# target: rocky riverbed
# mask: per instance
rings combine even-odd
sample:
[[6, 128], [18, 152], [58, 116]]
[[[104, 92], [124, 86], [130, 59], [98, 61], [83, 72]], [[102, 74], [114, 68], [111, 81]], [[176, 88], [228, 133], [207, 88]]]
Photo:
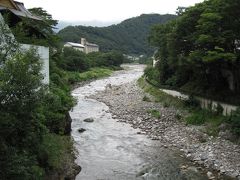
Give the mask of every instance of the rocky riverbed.
[[[147, 95], [139, 88], [136, 81], [133, 82], [119, 86], [112, 86], [108, 85], [108, 88], [104, 91], [98, 93], [90, 97], [108, 105], [114, 118], [121, 122], [128, 123], [135, 129], [140, 129], [139, 134], [144, 134], [153, 140], [160, 141], [163, 143], [165, 148], [180, 150], [188, 158], [196, 163], [204, 166], [212, 170], [213, 169], [217, 171], [216, 175], [208, 172], [209, 179], [217, 179], [223, 175], [227, 175], [233, 178], [240, 179], [240, 146], [222, 138], [214, 138], [209, 136], [202, 131], [202, 127], [192, 126], [187, 125], [178, 118], [183, 117], [188, 113], [176, 109], [172, 107], [165, 107], [159, 103], [153, 101], [149, 102], [143, 101], [143, 97]], [[148, 110], [157, 110], [161, 113], [159, 118], [155, 118], [150, 115]], [[148, 95], [150, 99], [154, 98]], [[222, 176], [224, 180], [225, 176]]]

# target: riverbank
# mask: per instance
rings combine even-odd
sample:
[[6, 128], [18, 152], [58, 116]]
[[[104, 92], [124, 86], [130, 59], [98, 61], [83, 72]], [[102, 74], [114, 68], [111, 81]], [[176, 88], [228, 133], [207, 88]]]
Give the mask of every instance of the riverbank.
[[106, 77], [111, 75], [114, 70], [115, 69], [104, 67], [99, 67], [95, 68], [92, 68], [89, 70], [81, 73], [77, 72], [73, 72], [67, 71], [65, 72], [69, 83], [71, 84], [72, 88], [73, 89], [82, 86], [90, 81], [101, 78]]
[[[162, 142], [166, 148], [179, 149], [188, 158], [198, 164], [203, 165], [208, 168], [219, 171], [214, 178], [221, 178], [221, 175], [228, 175], [235, 178], [240, 176], [240, 147], [229, 141], [223, 139], [210, 136], [202, 131], [202, 126], [197, 126], [187, 125], [179, 119], [188, 115], [187, 111], [177, 109], [167, 104], [156, 103], [154, 97], [153, 97], [143, 92], [141, 88], [137, 86], [136, 80], [134, 83], [129, 83], [123, 86], [118, 86], [110, 88], [91, 97], [107, 104], [110, 108], [110, 112], [121, 122], [129, 123], [134, 128], [140, 128], [139, 134], [144, 134], [153, 140], [157, 140]], [[209, 178], [213, 178], [213, 176], [209, 174]], [[157, 110], [159, 113], [156, 114]]]

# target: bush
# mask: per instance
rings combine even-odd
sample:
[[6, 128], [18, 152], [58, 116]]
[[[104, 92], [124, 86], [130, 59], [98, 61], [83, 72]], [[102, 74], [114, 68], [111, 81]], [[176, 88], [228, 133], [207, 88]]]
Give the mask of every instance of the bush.
[[177, 85], [177, 77], [174, 75], [166, 81], [165, 84], [171, 86], [172, 87], [176, 87]]
[[193, 112], [193, 114], [192, 114], [185, 119], [187, 123], [187, 124], [198, 125], [204, 124], [206, 121], [206, 112], [204, 111], [196, 111], [198, 112]]
[[146, 76], [147, 80], [151, 82], [151, 83], [155, 85], [159, 85], [159, 76], [160, 76], [159, 72], [156, 68], [149, 66], [144, 70], [144, 75]]
[[62, 66], [65, 70], [72, 71], [77, 71], [82, 72], [88, 70], [90, 66], [88, 59], [86, 54], [78, 50], [72, 49], [74, 48], [65, 47], [63, 51], [63, 56], [64, 62], [63, 60]]
[[151, 116], [157, 118], [158, 120], [161, 116], [161, 113], [157, 110], [153, 109], [151, 110], [147, 110], [147, 113], [151, 114]]
[[59, 172], [64, 171], [65, 163], [70, 160], [69, 159], [71, 155], [72, 152], [73, 154], [73, 149], [72, 142], [70, 138], [71, 137], [63, 136], [59, 136], [55, 134], [47, 134], [43, 137], [43, 141], [40, 147], [39, 152], [39, 159], [41, 166], [46, 167], [47, 167], [47, 171], [49, 174], [49, 171], [57, 171]]
[[230, 119], [229, 118], [229, 122], [232, 128], [232, 132], [238, 136], [240, 136], [240, 108], [238, 108], [232, 115]]
[[216, 109], [215, 108], [215, 113], [216, 115], [220, 115], [223, 114], [224, 109], [223, 108], [218, 102]]
[[145, 95], [143, 98], [143, 101], [150, 102], [151, 102], [151, 101], [149, 97]]
[[192, 95], [190, 95], [188, 99], [185, 101], [185, 105], [186, 105], [191, 108], [200, 108], [200, 102]]

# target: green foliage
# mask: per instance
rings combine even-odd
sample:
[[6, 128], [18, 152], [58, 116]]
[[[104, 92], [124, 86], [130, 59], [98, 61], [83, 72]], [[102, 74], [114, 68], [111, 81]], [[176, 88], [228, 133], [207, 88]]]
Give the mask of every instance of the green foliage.
[[[1, 26], [2, 30], [1, 38], [6, 42], [1, 45], [0, 53], [1, 57], [0, 62], [0, 128], [0, 175], [1, 179], [44, 179], [50, 174], [54, 172], [62, 173], [69, 164], [69, 160], [73, 162], [73, 152], [71, 140], [63, 135], [67, 133], [66, 127], [69, 123], [66, 117], [68, 112], [74, 103], [73, 98], [71, 97], [69, 84], [66, 75], [60, 66], [62, 59], [61, 49], [58, 49], [59, 45], [58, 39], [53, 33], [51, 25], [55, 25], [55, 21], [44, 11], [40, 9], [36, 10], [45, 22], [32, 22], [28, 19], [24, 19], [17, 25], [19, 29], [27, 30], [22, 34], [23, 42], [27, 43], [38, 42], [42, 40], [35, 36], [28, 38], [29, 29], [25, 26], [31, 25], [35, 26], [44, 37], [44, 45], [50, 46], [50, 86], [48, 87], [42, 84], [41, 61], [36, 53], [34, 49], [23, 52], [19, 52], [17, 43], [13, 40], [9, 30], [5, 26]], [[15, 34], [17, 38], [21, 39], [21, 36]]]
[[226, 123], [228, 118], [229, 117], [225, 117], [221, 114], [217, 114], [207, 110], [197, 109], [195, 109], [190, 111], [191, 114], [187, 117], [186, 116], [185, 120], [187, 124], [198, 125], [205, 125], [206, 129], [207, 130], [205, 130], [207, 134], [213, 136], [217, 136], [219, 132], [219, 127], [222, 123]]
[[72, 48], [66, 47], [63, 51], [63, 59], [64, 59], [62, 64], [63, 68], [69, 71], [78, 71], [80, 72], [88, 70], [90, 65], [89, 64], [86, 54], [78, 50], [76, 50]]
[[39, 62], [39, 58], [35, 53], [33, 49], [24, 53], [18, 53], [7, 59], [0, 69], [0, 119], [0, 132], [1, 146], [0, 151], [2, 160], [0, 164], [1, 172], [1, 176], [3, 179], [7, 178], [30, 179], [34, 177], [39, 177], [44, 172], [41, 167], [38, 167], [37, 163], [36, 154], [43, 135], [47, 131], [43, 124], [45, 118], [39, 114], [39, 107], [41, 107], [41, 100], [43, 96], [44, 88], [41, 83], [42, 77], [40, 71], [41, 66]]
[[218, 102], [215, 112], [216, 115], [222, 115], [224, 110], [224, 109]]
[[158, 88], [146, 82], [147, 81], [143, 78], [140, 78], [138, 81], [138, 85], [147, 93], [148, 93], [154, 97], [155, 98], [155, 102], [159, 102], [165, 107], [174, 106], [181, 109], [185, 106], [184, 102], [183, 102], [177, 98], [174, 97], [165, 93]]
[[148, 81], [159, 80], [160, 85], [167, 85], [174, 88], [187, 90], [196, 94], [216, 99], [222, 101], [226, 101], [238, 104], [240, 103], [235, 100], [240, 98], [238, 98], [240, 90], [240, 75], [239, 71], [240, 65], [240, 53], [239, 49], [240, 43], [239, 13], [236, 9], [240, 8], [240, 2], [236, 0], [226, 1], [228, 0], [208, 0], [179, 12], [179, 17], [176, 19], [166, 24], [153, 26], [149, 38], [149, 42], [158, 48], [158, 52], [154, 55], [160, 60], [157, 67], [159, 73], [157, 78], [153, 76]]
[[151, 99], [147, 96], [146, 95], [143, 97], [143, 101], [150, 102], [151, 102]]
[[15, 25], [10, 27], [14, 35], [18, 42], [28, 44], [33, 44], [38, 45], [55, 47], [60, 45], [58, 36], [54, 35], [53, 28], [53, 27], [57, 25], [57, 21], [52, 19], [52, 16], [45, 11], [41, 8], [33, 8], [28, 10], [35, 15], [39, 17], [43, 20], [36, 20], [28, 18], [22, 18], [20, 22], [15, 23], [11, 23], [11, 18], [12, 20], [11, 15], [7, 15], [5, 19], [6, 21], [10, 21], [9, 23], [13, 24]]
[[162, 24], [176, 17], [175, 15], [164, 15], [152, 14], [148, 15], [144, 14], [140, 16], [126, 20], [119, 24], [106, 27], [92, 27], [78, 26], [72, 27], [74, 26], [69, 26], [65, 28], [58, 33], [61, 38], [62, 38], [64, 42], [79, 42], [81, 37], [87, 38], [89, 42], [94, 42], [100, 46], [100, 50], [105, 52], [111, 50], [117, 50], [122, 52], [126, 54], [151, 54], [154, 50], [147, 44], [147, 35], [149, 32], [151, 26], [158, 23]]
[[178, 113], [175, 115], [175, 117], [176, 119], [181, 120], [182, 119], [182, 115]]
[[234, 112], [228, 122], [229, 122], [232, 128], [232, 132], [237, 135], [240, 136], [240, 108], [238, 108], [236, 112]]
[[152, 109], [151, 110], [147, 110], [147, 113], [151, 114], [151, 116], [158, 119], [161, 118], [161, 114], [158, 110]]
[[151, 81], [151, 83], [155, 85], [159, 85], [160, 84], [159, 79], [159, 71], [155, 68], [151, 66], [148, 66], [146, 69], [145, 67], [144, 74], [149, 81]]
[[86, 81], [87, 80], [96, 79], [104, 77], [109, 76], [112, 74], [112, 70], [111, 70], [108, 68], [91, 68], [90, 70], [82, 73], [74, 72], [66, 72], [66, 76], [68, 80], [68, 81], [70, 84], [74, 84], [78, 82]]
[[69, 156], [73, 153], [73, 145], [71, 140], [70, 137], [64, 136], [59, 136], [55, 134], [47, 134], [43, 137], [43, 141], [40, 147], [39, 152], [39, 158], [40, 164], [44, 167], [48, 167], [47, 171], [51, 173], [51, 171], [55, 170], [60, 172], [65, 170], [65, 162], [69, 160]]
[[62, 60], [60, 63], [60, 65], [64, 70], [68, 71], [83, 72], [95, 67], [111, 67], [109, 68], [119, 67], [123, 62], [124, 57], [123, 56], [120, 52], [115, 51], [111, 51], [106, 53], [100, 52], [95, 52], [87, 54], [84, 53], [78, 50], [72, 49], [74, 48], [65, 47], [63, 51], [63, 55]]
[[185, 105], [191, 108], [200, 108], [200, 104], [199, 100], [198, 100], [192, 95], [190, 95], [188, 99], [185, 101]]
[[140, 64], [144, 64], [151, 65], [152, 67], [153, 62], [152, 58], [150, 58], [146, 56], [141, 56], [143, 57], [139, 57], [139, 59], [138, 63]]
[[196, 112], [192, 114], [185, 119], [188, 124], [199, 125], [204, 124], [206, 121], [207, 116], [206, 111], [196, 111]]
[[18, 49], [18, 45], [17, 43], [11, 34], [11, 32], [7, 25], [0, 19], [0, 51], [0, 65], [5, 62], [8, 57], [12, 54], [16, 52]]

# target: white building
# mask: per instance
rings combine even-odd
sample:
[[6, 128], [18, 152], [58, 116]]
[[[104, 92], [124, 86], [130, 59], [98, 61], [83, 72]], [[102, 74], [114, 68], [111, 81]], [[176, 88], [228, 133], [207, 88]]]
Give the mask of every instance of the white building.
[[99, 52], [99, 46], [96, 44], [91, 43], [87, 42], [85, 38], [81, 38], [81, 44], [77, 43], [69, 42], [65, 43], [64, 47], [71, 47], [75, 49], [83, 52], [87, 54], [93, 52]]
[[84, 47], [82, 44], [70, 42], [66, 42], [68, 43], [65, 43], [64, 47], [71, 47], [77, 50], [84, 52], [85, 45]]
[[84, 38], [81, 38], [81, 43], [84, 47], [84, 52], [87, 54], [93, 52], [98, 52], [99, 50], [99, 46], [96, 44], [91, 43], [87, 42], [88, 41]]
[[[18, 2], [10, 0], [6, 0], [4, 1], [0, 1], [0, 22], [4, 27], [8, 28], [9, 27], [5, 24], [4, 19], [1, 13], [5, 13], [5, 12], [9, 13], [9, 12], [13, 14], [15, 16], [19, 18], [19, 17], [30, 18], [36, 20], [41, 20], [40, 18], [33, 15], [25, 8], [23, 3]], [[31, 48], [37, 49], [36, 50], [42, 62], [42, 69], [41, 71], [44, 77], [43, 82], [43, 83], [48, 84], [49, 84], [49, 47], [46, 47], [29, 44], [20, 44], [20, 50], [25, 51], [30, 49]], [[4, 38], [2, 32], [1, 32], [0, 32], [2, 36], [0, 36], [1, 39], [0, 44], [1, 45], [5, 44], [4, 43]], [[12, 34], [12, 38], [14, 39], [14, 37]]]

